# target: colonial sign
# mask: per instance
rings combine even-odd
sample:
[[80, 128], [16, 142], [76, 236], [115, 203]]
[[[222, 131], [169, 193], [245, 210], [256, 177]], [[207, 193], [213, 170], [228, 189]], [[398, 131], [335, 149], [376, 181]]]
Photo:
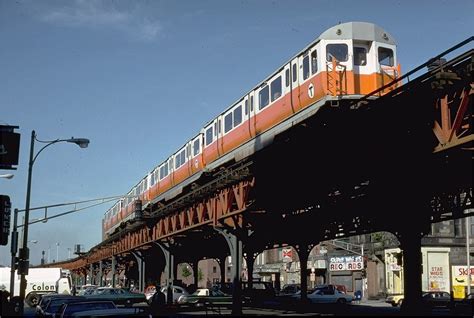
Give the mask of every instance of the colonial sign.
[[349, 271], [362, 270], [364, 267], [363, 259], [362, 256], [341, 256], [339, 257], [331, 257], [330, 260], [330, 271]]

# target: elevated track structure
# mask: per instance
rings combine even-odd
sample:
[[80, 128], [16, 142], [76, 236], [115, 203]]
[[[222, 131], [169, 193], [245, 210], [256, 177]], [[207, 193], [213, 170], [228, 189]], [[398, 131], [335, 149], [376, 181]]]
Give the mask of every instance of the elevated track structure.
[[[250, 157], [207, 173], [204, 179], [170, 202], [151, 204], [131, 223], [78, 258], [50, 265], [69, 269], [79, 274], [102, 278], [111, 270], [114, 278], [119, 271], [126, 271], [128, 276], [136, 276], [143, 291], [146, 277], [157, 276], [165, 269], [169, 285], [176, 277], [176, 265], [186, 261], [196, 270], [198, 261], [204, 257], [220, 259], [221, 267], [227, 255], [231, 255], [233, 260], [245, 258], [249, 272], [258, 253], [277, 246], [292, 246], [297, 250], [302, 272], [306, 271], [308, 255], [312, 248], [321, 241], [380, 231], [389, 231], [397, 236], [404, 251], [405, 273], [405, 309], [415, 311], [421, 299], [421, 237], [427, 233], [431, 223], [474, 215], [472, 177], [472, 168], [474, 144], [473, 117], [474, 81], [474, 50], [469, 50], [447, 61], [442, 57], [474, 41], [472, 37], [459, 45], [437, 56], [399, 79], [403, 84], [380, 97], [381, 93], [393, 82], [362, 98], [352, 99], [341, 98], [337, 92], [321, 101], [317, 112], [310, 109], [284, 123], [284, 128], [276, 127], [268, 144]], [[233, 267], [233, 286], [239, 286], [241, 263], [236, 261]], [[239, 288], [235, 287], [233, 314], [241, 311]], [[302, 299], [306, 297], [306, 280], [302, 280]], [[409, 79], [422, 70], [426, 71], [415, 78]]]

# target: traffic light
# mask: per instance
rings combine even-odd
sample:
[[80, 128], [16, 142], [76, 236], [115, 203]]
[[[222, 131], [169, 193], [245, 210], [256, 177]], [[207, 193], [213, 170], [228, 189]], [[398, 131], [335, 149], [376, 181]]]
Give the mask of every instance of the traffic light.
[[0, 245], [7, 245], [8, 243], [8, 239], [10, 231], [11, 206], [11, 204], [10, 197], [5, 195], [0, 195], [0, 232], [1, 230], [0, 237]]

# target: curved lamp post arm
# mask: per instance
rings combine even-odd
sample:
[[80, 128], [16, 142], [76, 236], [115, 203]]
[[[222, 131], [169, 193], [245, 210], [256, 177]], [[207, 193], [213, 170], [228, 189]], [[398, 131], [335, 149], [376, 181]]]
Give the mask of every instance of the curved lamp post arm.
[[89, 143], [89, 140], [84, 138], [73, 138], [73, 137], [69, 139], [58, 139], [50, 141], [42, 141], [36, 138], [36, 134], [33, 130], [34, 140], [35, 140], [42, 143], [48, 143], [38, 151], [34, 157], [31, 162], [31, 165], [33, 165], [36, 159], [43, 150], [53, 144], [60, 142], [68, 142], [77, 144], [79, 147], [83, 148], [87, 148]]

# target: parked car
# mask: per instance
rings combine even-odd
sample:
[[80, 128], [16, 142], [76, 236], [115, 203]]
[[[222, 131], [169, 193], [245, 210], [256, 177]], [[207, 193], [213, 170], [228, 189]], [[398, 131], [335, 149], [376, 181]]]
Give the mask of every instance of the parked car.
[[465, 298], [460, 301], [456, 302], [455, 305], [454, 310], [456, 314], [467, 315], [474, 315], [474, 293], [469, 293]]
[[[173, 285], [172, 287], [173, 291], [173, 303], [177, 303], [179, 298], [182, 296], [186, 296], [190, 295], [188, 291], [182, 287]], [[161, 292], [164, 293], [166, 301], [167, 303], [167, 286], [165, 286], [161, 288]]]
[[36, 315], [40, 317], [54, 317], [58, 310], [63, 304], [73, 302], [80, 301], [84, 299], [83, 297], [79, 296], [74, 296], [62, 294], [48, 294], [43, 296], [39, 303], [36, 307]]
[[441, 291], [430, 291], [426, 292], [423, 292], [422, 296], [423, 302], [427, 305], [432, 308], [439, 307], [450, 308], [451, 306], [451, 297], [450, 293]]
[[75, 313], [93, 310], [111, 309], [115, 309], [118, 307], [112, 301], [90, 300], [85, 300], [81, 301], [63, 304], [58, 310], [55, 318], [62, 318], [69, 317]]
[[[242, 298], [243, 302], [248, 303], [256, 304], [275, 299], [276, 293], [271, 282], [253, 281], [252, 284], [252, 288], [250, 288], [250, 284], [247, 282], [242, 282], [241, 286], [242, 294]], [[218, 283], [214, 285], [214, 289], [217, 289], [221, 291], [226, 294], [231, 295], [233, 294], [233, 288], [232, 283]]]
[[391, 295], [386, 298], [385, 302], [390, 304], [394, 307], [401, 306], [403, 302], [404, 296], [403, 294], [393, 294], [395, 295]]
[[[352, 296], [340, 291], [333, 286], [328, 285], [316, 288], [315, 290], [307, 294], [308, 300], [312, 303], [330, 303], [345, 304], [350, 303], [354, 300]], [[301, 290], [290, 297], [301, 299]]]
[[100, 286], [89, 284], [85, 284], [87, 285], [77, 286], [76, 289], [76, 295], [82, 296], [82, 295], [90, 293], [95, 289], [99, 287]]
[[301, 289], [301, 288], [300, 284], [285, 284], [282, 288], [278, 294], [280, 296], [287, 296], [292, 295], [300, 291]]
[[152, 318], [153, 316], [148, 312], [146, 307], [134, 307], [130, 308], [126, 308], [104, 309], [91, 310], [75, 312], [67, 317], [147, 317]]
[[[441, 291], [422, 291], [422, 299], [423, 303], [432, 308], [439, 307], [443, 307], [447, 308], [451, 307], [451, 298], [450, 293]], [[385, 302], [390, 304], [395, 307], [403, 305], [404, 295], [402, 294], [398, 294], [396, 295], [391, 295], [386, 298]]]
[[121, 288], [101, 287], [95, 289], [92, 293], [84, 296], [89, 300], [108, 300], [112, 301], [117, 305], [121, 305], [130, 306], [136, 303], [146, 303], [146, 296], [142, 293], [133, 293], [125, 289]]
[[216, 288], [211, 289], [205, 288], [200, 288], [195, 291], [192, 295], [185, 295], [181, 296], [178, 300], [178, 304], [183, 305], [193, 305], [191, 306], [198, 305], [208, 304], [219, 305], [232, 305], [232, 296], [223, 292]]

